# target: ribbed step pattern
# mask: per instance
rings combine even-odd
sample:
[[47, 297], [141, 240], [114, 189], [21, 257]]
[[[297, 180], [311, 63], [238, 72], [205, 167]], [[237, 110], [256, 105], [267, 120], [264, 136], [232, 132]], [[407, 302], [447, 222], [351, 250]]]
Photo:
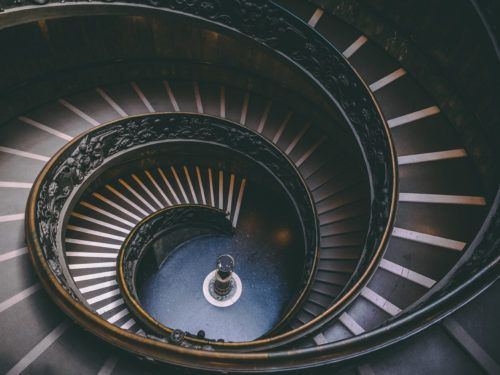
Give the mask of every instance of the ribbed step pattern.
[[67, 227], [65, 239], [66, 247], [66, 260], [71, 274], [80, 292], [88, 304], [104, 319], [120, 328], [136, 332], [140, 329], [121, 297], [116, 280], [116, 259], [119, 250], [127, 235], [140, 221], [158, 210], [182, 204], [202, 204], [228, 211], [231, 222], [236, 228], [243, 201], [246, 179], [220, 170], [195, 166], [167, 166], [154, 170], [147, 170], [121, 178], [113, 184], [109, 184], [81, 200], [72, 213]]
[[[366, 82], [378, 102], [390, 129], [398, 156], [399, 168], [400, 201], [393, 233], [386, 252], [377, 272], [358, 298], [340, 317], [328, 324], [314, 340], [304, 341], [303, 346], [319, 345], [360, 334], [376, 327], [397, 314], [427, 292], [434, 284], [448, 272], [477, 231], [484, 215], [486, 203], [473, 166], [454, 130], [429, 97], [407, 72], [364, 36], [325, 11], [301, 1], [278, 1], [281, 5], [308, 23], [339, 49]], [[342, 227], [351, 231], [336, 238], [345, 246], [355, 245], [359, 238], [352, 235], [356, 228], [356, 219], [349, 219]], [[323, 236], [323, 231], [328, 227], [322, 226], [322, 244], [330, 243], [331, 238]], [[326, 277], [325, 273], [319, 272], [317, 281]], [[310, 314], [319, 309], [315, 307]]]
[[[359, 256], [368, 215], [367, 192], [354, 162], [346, 155], [330, 150], [340, 150], [322, 130], [279, 102], [264, 99], [258, 95], [228, 87], [193, 82], [160, 80], [156, 81], [134, 82], [101, 88], [62, 99], [52, 104], [21, 117], [14, 125], [21, 123], [26, 131], [37, 131], [65, 141], [90, 127], [125, 116], [154, 111], [191, 111], [228, 117], [261, 134], [279, 147], [295, 164], [306, 180], [320, 216], [321, 232], [321, 244], [318, 277], [313, 292], [302, 308], [295, 324], [308, 320], [320, 314], [330, 305], [349, 278]], [[100, 316], [117, 326], [136, 332], [138, 327], [119, 295], [114, 266], [117, 252], [128, 232], [142, 219], [156, 210], [176, 204], [189, 203], [207, 204], [230, 211], [235, 226], [246, 180], [214, 169], [179, 165], [160, 168], [126, 176], [87, 197], [74, 208], [66, 235], [66, 255], [71, 274], [84, 297]]]
[[[127, 356], [108, 355], [110, 349], [76, 327], [71, 327], [38, 284], [28, 258], [24, 237], [24, 209], [29, 188], [46, 161], [71, 138], [98, 124], [129, 115], [159, 111], [185, 111], [211, 113], [239, 122], [263, 134], [290, 156], [298, 166], [314, 195], [322, 229], [322, 244], [320, 266], [310, 298], [294, 325], [307, 321], [324, 310], [346, 282], [349, 275], [345, 271], [355, 263], [360, 251], [358, 217], [368, 210], [367, 195], [359, 181], [349, 179], [349, 165], [315, 126], [284, 106], [278, 112], [276, 103], [249, 92], [201, 83], [159, 80], [129, 83], [99, 88], [45, 105], [2, 126], [0, 145], [0, 262], [3, 285], [0, 298], [1, 328], [3, 343], [1, 369], [17, 373], [25, 369], [39, 372], [57, 368], [62, 373], [138, 373], [144, 371], [145, 364]], [[476, 231], [484, 214], [485, 201], [470, 159], [452, 127], [432, 101], [406, 71], [369, 40], [328, 13], [303, 1], [287, 0], [280, 3], [313, 27], [344, 53], [374, 94], [390, 127], [398, 156], [401, 195], [395, 230], [386, 253], [375, 276], [352, 306], [313, 338], [302, 342], [302, 346], [321, 345], [365, 332], [398, 313], [428, 291], [456, 262]], [[446, 333], [430, 331], [414, 340], [390, 362], [385, 361], [360, 367], [359, 373], [438, 372], [444, 368], [440, 358], [433, 355], [433, 348], [447, 348], [448, 356], [454, 358], [445, 368], [452, 373], [477, 373], [479, 362], [483, 370], [493, 374], [496, 370], [494, 340], [482, 343], [483, 335], [473, 323], [482, 319], [459, 319], [459, 327], [453, 322], [446, 324]], [[75, 239], [87, 238], [115, 246], [126, 236], [124, 223], [80, 205], [81, 212], [100, 218], [111, 227], [73, 216], [67, 231]], [[112, 187], [136, 205], [131, 205], [108, 189], [100, 193], [139, 217], [150, 208], [118, 182]], [[112, 269], [72, 270], [80, 288], [113, 281]], [[117, 319], [115, 323], [133, 331], [139, 329], [127, 316], [119, 316], [121, 304], [102, 313], [104, 317]], [[164, 205], [164, 198], [145, 173], [137, 176]], [[92, 246], [71, 248], [78, 251], [114, 253], [116, 249]], [[103, 296], [93, 300], [98, 310], [119, 299], [114, 294], [108, 303]], [[108, 210], [125, 221], [138, 220], [109, 205]], [[108, 286], [91, 292], [94, 299], [105, 292], [113, 294], [116, 287]], [[131, 175], [126, 181], [137, 190], [141, 189]], [[149, 171], [159, 185], [163, 181], [157, 171]], [[146, 193], [140, 194], [155, 208], [157, 203]], [[161, 185], [169, 200], [176, 199], [165, 186]], [[98, 197], [92, 197], [91, 203], [105, 204]], [[96, 232], [81, 232], [74, 227], [89, 229]], [[111, 262], [113, 258], [100, 258], [100, 262]], [[193, 186], [195, 173], [189, 165]], [[78, 261], [78, 257], [70, 256], [68, 262]], [[474, 358], [465, 358], [462, 348]], [[418, 358], [426, 358], [426, 368]], [[66, 359], [54, 364], [54, 358]], [[326, 186], [333, 188], [332, 192], [325, 191]]]

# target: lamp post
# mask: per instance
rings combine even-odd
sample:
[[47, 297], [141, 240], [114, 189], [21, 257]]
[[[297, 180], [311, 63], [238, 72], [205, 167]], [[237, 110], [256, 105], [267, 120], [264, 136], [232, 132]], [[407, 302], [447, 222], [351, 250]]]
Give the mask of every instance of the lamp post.
[[216, 266], [217, 270], [215, 274], [215, 278], [214, 289], [215, 293], [220, 296], [225, 296], [231, 292], [232, 286], [232, 273], [234, 266], [234, 259], [230, 254], [225, 254], [218, 257], [216, 262]]

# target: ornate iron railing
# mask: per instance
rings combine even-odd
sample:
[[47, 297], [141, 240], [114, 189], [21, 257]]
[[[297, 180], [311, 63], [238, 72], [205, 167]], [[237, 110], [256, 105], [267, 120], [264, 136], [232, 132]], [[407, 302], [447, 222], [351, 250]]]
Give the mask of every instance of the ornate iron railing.
[[[370, 185], [370, 216], [365, 242], [358, 265], [345, 287], [344, 292], [322, 317], [307, 325], [307, 329], [312, 331], [313, 325], [323, 324], [335, 316], [330, 313], [340, 311], [339, 307], [348, 304], [372, 274], [385, 248], [389, 237], [395, 210], [397, 185], [395, 155], [388, 128], [372, 95], [366, 86], [341, 53], [309, 26], [271, 1], [261, 0], [206, 0], [202, 1], [152, 0], [150, 1], [135, 1], [95, 3], [91, 4], [98, 13], [102, 7], [104, 14], [112, 13], [112, 8], [116, 6], [117, 11], [122, 11], [122, 6], [140, 6], [140, 9], [152, 8], [157, 10], [162, 14], [185, 16], [210, 28], [255, 42], [278, 58], [287, 61], [315, 81], [331, 101], [334, 107], [343, 115], [359, 145], [367, 168]], [[48, 1], [41, 8], [49, 6], [46, 11], [53, 12], [58, 6], [70, 9], [72, 4], [80, 6], [79, 2], [62, 4]], [[10, 2], [7, 7], [12, 8]]]
[[[121, 332], [111, 325], [102, 325], [100, 319], [85, 312], [81, 306], [73, 305], [68, 296], [74, 301], [79, 301], [61, 267], [61, 260], [58, 251], [62, 246], [58, 238], [65, 205], [77, 188], [86, 184], [88, 175], [104, 168], [104, 160], [152, 142], [181, 139], [185, 141], [205, 139], [225, 140], [230, 147], [241, 151], [252, 158], [264, 158], [266, 166], [283, 184], [288, 191], [302, 189], [301, 181], [293, 176], [289, 169], [282, 169], [276, 154], [263, 147], [265, 142], [258, 135], [248, 136], [239, 128], [208, 130], [200, 116], [178, 115], [173, 117], [168, 125], [153, 117], [136, 118], [144, 123], [118, 123], [94, 129], [56, 154], [36, 182], [28, 204], [26, 220], [29, 246], [38, 271], [47, 286], [54, 278], [62, 288], [50, 292], [71, 317], [78, 321], [87, 320], [87, 328], [127, 349], [158, 359], [203, 368], [218, 368], [225, 363], [227, 368], [272, 368], [277, 363], [286, 364], [294, 355], [298, 360], [292, 367], [305, 365], [300, 358], [305, 355], [307, 364], [320, 362], [316, 357], [324, 354], [321, 350], [282, 352], [255, 354], [246, 353], [204, 352], [187, 348], [180, 348], [146, 339], [137, 344], [133, 335]], [[279, 57], [288, 61], [317, 83], [329, 97], [333, 105], [341, 112], [352, 129], [365, 161], [370, 183], [371, 215], [363, 253], [345, 294], [326, 312], [294, 333], [257, 342], [261, 349], [293, 341], [299, 336], [310, 333], [329, 320], [353, 299], [372, 274], [388, 240], [395, 211], [396, 197], [396, 178], [395, 155], [387, 127], [371, 94], [341, 53], [308, 26], [270, 1], [207, 0], [203, 1], [160, 1], [147, 2], [129, 1], [125, 4], [191, 17], [219, 30], [253, 40]], [[300, 208], [310, 205], [309, 194], [302, 194], [308, 202], [296, 203], [302, 217], [307, 240], [312, 242], [313, 232], [317, 233], [317, 224]], [[246, 350], [257, 344], [239, 345], [238, 350]], [[305, 266], [311, 268], [314, 259], [306, 259]], [[1, 3], [4, 8], [12, 8], [6, 1]], [[237, 350], [226, 343], [226, 350]], [[114, 4], [107, 3], [107, 13]], [[105, 3], [92, 3], [95, 8]], [[124, 3], [116, 3], [116, 7], [123, 7]], [[158, 131], [163, 125], [168, 131]], [[71, 3], [59, 6], [69, 8]]]
[[133, 116], [97, 127], [76, 138], [55, 155], [39, 176], [31, 193], [28, 204], [27, 235], [33, 255], [49, 275], [41, 274], [42, 278], [52, 277], [77, 304], [80, 300], [79, 293], [66, 269], [63, 253], [62, 229], [70, 207], [85, 190], [94, 179], [119, 160], [128, 158], [131, 154], [141, 152], [152, 146], [157, 147], [164, 143], [185, 143], [210, 144], [240, 155], [254, 163], [271, 175], [281, 186], [292, 202], [300, 220], [304, 238], [304, 257], [302, 277], [296, 295], [291, 298], [297, 301], [287, 315], [287, 320], [298, 307], [307, 294], [308, 287], [315, 273], [319, 243], [319, 228], [312, 198], [302, 178], [291, 161], [276, 147], [257, 133], [240, 125], [218, 118], [204, 115], [180, 113], [161, 114]]

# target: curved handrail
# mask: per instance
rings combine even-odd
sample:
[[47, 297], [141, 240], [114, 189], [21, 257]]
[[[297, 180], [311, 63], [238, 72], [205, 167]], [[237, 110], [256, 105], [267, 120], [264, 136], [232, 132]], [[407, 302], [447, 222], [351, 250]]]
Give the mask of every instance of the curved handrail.
[[[121, 292], [122, 297], [127, 305], [145, 326], [154, 332], [164, 337], [170, 338], [176, 331], [180, 333], [181, 331], [172, 329], [160, 323], [144, 310], [140, 303], [136, 288], [136, 274], [141, 262], [150, 248], [150, 244], [160, 236], [165, 236], [165, 233], [182, 228], [202, 227], [212, 230], [209, 232], [228, 235], [234, 231], [231, 222], [228, 218], [229, 212], [209, 206], [197, 204], [184, 204], [165, 208], [146, 217], [133, 228], [123, 243], [117, 257], [117, 279]], [[182, 338], [174, 340], [179, 344], [184, 338], [185, 333], [181, 332]], [[188, 239], [193, 239], [191, 234]], [[177, 241], [175, 246], [180, 245]], [[206, 234], [206, 230], [201, 233]]]
[[[317, 266], [319, 242], [319, 227], [312, 198], [302, 178], [291, 160], [275, 146], [257, 133], [240, 125], [213, 116], [175, 112], [132, 116], [96, 127], [75, 138], [54, 156], [37, 178], [28, 200], [26, 233], [32, 257], [40, 258], [34, 264], [43, 264], [40, 275], [42, 279], [58, 280], [55, 286], [60, 286], [68, 295], [64, 297], [78, 310], [81, 297], [66, 271], [62, 254], [62, 227], [69, 207], [98, 174], [106, 170], [108, 164], [112, 164], [150, 146], [157, 146], [163, 143], [182, 142], [192, 142], [205, 143], [224, 147], [249, 159], [271, 174], [282, 187], [293, 203], [300, 219], [304, 237], [304, 256], [303, 275], [298, 294], [297, 301], [279, 324], [284, 324], [292, 315], [306, 296]], [[270, 340], [261, 340], [246, 344], [253, 346], [257, 346]], [[238, 346], [240, 343], [225, 343], [226, 346]], [[85, 319], [79, 319], [85, 325]]]
[[[372, 214], [370, 218], [368, 234], [361, 261], [366, 267], [357, 268], [357, 282], [353, 282], [353, 287], [325, 313], [302, 328], [303, 334], [312, 332], [318, 324], [323, 324], [330, 319], [332, 313], [347, 305], [356, 295], [372, 274], [387, 243], [394, 216], [396, 200], [396, 179], [395, 156], [387, 126], [371, 94], [342, 55], [304, 24], [272, 3], [265, 1], [209, 1], [184, 3], [166, 1], [162, 3], [154, 3], [153, 6], [162, 6], [166, 9], [193, 15], [240, 32], [267, 47], [277, 51], [299, 67], [321, 86], [344, 115], [352, 129], [363, 153], [370, 177]], [[37, 204], [35, 197], [31, 197], [28, 206], [28, 213], [33, 213]], [[39, 227], [40, 232], [49, 238], [55, 234], [50, 228]], [[42, 251], [41, 247], [30, 240], [30, 247], [34, 248], [32, 254], [40, 255]], [[49, 196], [54, 193], [49, 186], [44, 186], [43, 194]], [[35, 223], [27, 216], [28, 227], [35, 228]], [[60, 296], [71, 292], [60, 290], [52, 294]], [[274, 35], [270, 29], [277, 28], [279, 35]], [[45, 252], [50, 255], [53, 249], [45, 248]], [[264, 340], [271, 346], [273, 339]], [[288, 335], [286, 342], [292, 341], [292, 337]], [[38, 180], [35, 186], [41, 188]], [[231, 353], [227, 353], [227, 358], [231, 357]], [[40, 261], [35, 261], [40, 267]]]

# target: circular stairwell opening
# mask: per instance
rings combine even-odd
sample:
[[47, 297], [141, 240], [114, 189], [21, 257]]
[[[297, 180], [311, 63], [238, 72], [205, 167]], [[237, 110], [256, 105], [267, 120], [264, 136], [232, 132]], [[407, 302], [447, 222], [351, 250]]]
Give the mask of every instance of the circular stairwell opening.
[[[274, 327], [288, 311], [295, 301], [302, 277], [304, 257], [304, 237], [299, 216], [286, 192], [272, 179], [254, 174], [246, 176], [244, 191], [241, 195], [238, 217], [231, 216], [228, 211], [224, 212], [227, 223], [225, 231], [214, 227], [213, 219], [204, 223], [191, 223], [174, 231], [165, 231], [154, 239], [144, 250], [145, 254], [137, 267], [135, 281], [137, 296], [143, 309], [162, 325], [194, 334], [203, 329], [206, 339], [232, 341], [252, 341], [263, 335]], [[234, 271], [237, 283], [233, 294], [229, 294], [227, 299], [219, 298], [208, 290], [218, 256], [228, 253], [235, 259]], [[231, 195], [231, 181], [222, 194], [224, 203], [220, 207], [235, 212], [226, 203], [234, 193], [237, 205], [241, 189], [240, 179], [236, 177]], [[219, 200], [217, 183], [215, 201]]]

